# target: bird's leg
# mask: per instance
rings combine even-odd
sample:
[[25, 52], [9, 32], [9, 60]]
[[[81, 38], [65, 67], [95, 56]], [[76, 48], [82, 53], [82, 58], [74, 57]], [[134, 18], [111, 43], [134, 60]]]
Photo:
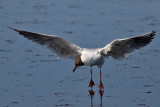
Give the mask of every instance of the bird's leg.
[[92, 79], [92, 68], [90, 67], [91, 79], [89, 85], [89, 87], [93, 87], [94, 84], [95, 86], [95, 84]]
[[104, 89], [104, 88], [101, 78], [101, 76], [102, 74], [100, 69], [100, 82], [99, 87], [100, 89]]

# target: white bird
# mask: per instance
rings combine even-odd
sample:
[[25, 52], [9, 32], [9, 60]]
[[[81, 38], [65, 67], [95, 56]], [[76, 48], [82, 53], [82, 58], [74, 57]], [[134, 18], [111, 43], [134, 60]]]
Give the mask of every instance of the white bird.
[[16, 31], [20, 34], [29, 39], [41, 45], [45, 46], [55, 53], [60, 57], [65, 57], [70, 58], [75, 60], [75, 66], [73, 70], [73, 72], [75, 71], [77, 67], [84, 65], [86, 65], [90, 67], [91, 77], [90, 84], [89, 82], [89, 87], [93, 87], [93, 85], [95, 85], [92, 79], [92, 66], [97, 65], [100, 71], [100, 82], [99, 87], [100, 89], [104, 89], [104, 87], [101, 80], [101, 68], [104, 63], [106, 57], [107, 58], [109, 56], [113, 57], [115, 59], [120, 60], [125, 58], [131, 52], [135, 50], [145, 46], [151, 42], [154, 37], [156, 32], [154, 31], [138, 36], [130, 38], [120, 39], [113, 40], [113, 41], [105, 46], [106, 47], [94, 49], [82, 48], [61, 38], [57, 36], [43, 34], [30, 32], [17, 29], [9, 27], [12, 29]]

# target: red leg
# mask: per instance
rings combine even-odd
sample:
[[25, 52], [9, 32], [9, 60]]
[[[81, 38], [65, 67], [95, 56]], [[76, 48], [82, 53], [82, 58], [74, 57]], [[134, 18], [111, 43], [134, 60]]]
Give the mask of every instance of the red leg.
[[92, 68], [90, 67], [91, 79], [89, 85], [89, 87], [93, 87], [95, 84], [93, 80], [92, 79]]
[[89, 87], [93, 87], [95, 84], [93, 80], [91, 78], [89, 85]]
[[100, 72], [100, 82], [99, 87], [100, 89], [104, 89], [103, 83], [102, 82], [101, 77], [102, 73], [101, 75], [101, 69]]

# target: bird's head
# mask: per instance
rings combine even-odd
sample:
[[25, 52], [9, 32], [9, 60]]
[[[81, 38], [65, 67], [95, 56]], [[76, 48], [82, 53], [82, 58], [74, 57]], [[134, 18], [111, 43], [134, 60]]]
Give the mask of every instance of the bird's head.
[[75, 66], [73, 70], [73, 73], [75, 71], [77, 67], [84, 65], [84, 63], [82, 61], [80, 56], [78, 56], [75, 61]]

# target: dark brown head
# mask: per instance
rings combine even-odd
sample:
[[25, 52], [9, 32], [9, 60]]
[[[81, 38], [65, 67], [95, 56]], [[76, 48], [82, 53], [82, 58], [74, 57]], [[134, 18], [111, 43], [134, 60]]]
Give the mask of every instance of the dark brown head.
[[73, 70], [73, 73], [75, 71], [77, 67], [84, 65], [84, 63], [82, 61], [80, 56], [78, 56], [75, 61], [75, 66]]

